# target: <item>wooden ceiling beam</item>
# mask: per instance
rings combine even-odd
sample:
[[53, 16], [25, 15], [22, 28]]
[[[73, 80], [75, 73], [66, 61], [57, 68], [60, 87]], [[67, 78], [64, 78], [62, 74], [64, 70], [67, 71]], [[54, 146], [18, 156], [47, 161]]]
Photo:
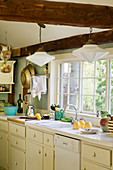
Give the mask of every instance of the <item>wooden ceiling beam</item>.
[[72, 3], [64, 2], [58, 2], [39, 0], [0, 0], [0, 20], [23, 22], [40, 23], [58, 25], [78, 26], [81, 27], [88, 27], [107, 28], [113, 28], [113, 7], [85, 4]]
[[[63, 50], [77, 48], [82, 47], [87, 42], [89, 38], [89, 34], [81, 34], [83, 35], [79, 35], [66, 38], [53, 41], [42, 43], [42, 47], [43, 46], [45, 51], [47, 52], [51, 52], [61, 50]], [[101, 45], [99, 44], [112, 43], [113, 41], [113, 30], [108, 30], [110, 31], [106, 31], [95, 33], [94, 33], [91, 35], [92, 39], [96, 44]], [[28, 56], [29, 52], [33, 53], [37, 51], [37, 50], [40, 46], [40, 44], [36, 44], [38, 45], [34, 45], [23, 48], [15, 49], [13, 49], [13, 56], [11, 57], [17, 57]]]

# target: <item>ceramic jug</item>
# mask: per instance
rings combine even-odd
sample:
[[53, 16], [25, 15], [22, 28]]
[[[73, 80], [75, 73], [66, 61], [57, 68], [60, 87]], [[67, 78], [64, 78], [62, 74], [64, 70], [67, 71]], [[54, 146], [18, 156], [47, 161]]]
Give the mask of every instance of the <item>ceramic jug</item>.
[[64, 111], [62, 108], [60, 111], [55, 111], [55, 120], [59, 120], [63, 117]]

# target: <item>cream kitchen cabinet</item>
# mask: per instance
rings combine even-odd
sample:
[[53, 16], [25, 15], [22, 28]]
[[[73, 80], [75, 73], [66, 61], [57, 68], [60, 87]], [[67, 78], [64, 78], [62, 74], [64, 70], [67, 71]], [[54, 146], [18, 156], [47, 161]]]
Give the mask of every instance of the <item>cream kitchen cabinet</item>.
[[26, 168], [26, 143], [25, 139], [26, 135], [25, 130], [26, 130], [24, 125], [18, 124], [11, 122], [9, 122], [9, 170], [25, 170]]
[[52, 149], [45, 147], [44, 148], [44, 161], [43, 166], [44, 164], [44, 170], [54, 170], [54, 159], [55, 155], [53, 154], [55, 154], [53, 149]]
[[54, 138], [53, 134], [50, 134], [43, 131], [41, 131], [27, 127], [26, 142], [26, 169], [29, 170], [33, 169], [34, 170], [54, 170]]
[[4, 170], [8, 169], [8, 122], [6, 121], [0, 120], [0, 170]]
[[99, 146], [99, 147], [94, 145], [85, 143], [83, 141], [82, 146], [82, 156], [81, 154], [82, 158], [82, 163], [81, 170], [106, 170], [110, 169], [108, 170], [112, 169], [112, 151], [111, 149], [107, 149]]
[[42, 146], [36, 144], [32, 142], [27, 141], [26, 144], [26, 152], [27, 150], [26, 159], [26, 170], [33, 170], [31, 169], [36, 170], [34, 169], [38, 170], [42, 170], [42, 152], [43, 154], [42, 149], [43, 151]]
[[[0, 90], [1, 88], [0, 93], [11, 93], [12, 91], [12, 84], [14, 84], [14, 77], [13, 79], [14, 71], [14, 65], [15, 61], [7, 61], [7, 64], [11, 66], [11, 72], [9, 73], [2, 73], [0, 70]], [[0, 61], [0, 66], [3, 62], [4, 61]], [[5, 89], [5, 91], [3, 90], [2, 89], [3, 85]]]

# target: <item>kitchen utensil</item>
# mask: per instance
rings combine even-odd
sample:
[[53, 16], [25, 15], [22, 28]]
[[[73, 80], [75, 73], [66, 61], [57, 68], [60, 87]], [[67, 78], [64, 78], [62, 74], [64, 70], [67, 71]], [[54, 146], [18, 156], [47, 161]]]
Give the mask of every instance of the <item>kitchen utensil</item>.
[[100, 130], [96, 129], [80, 129], [80, 131], [84, 134], [95, 134]]
[[29, 105], [27, 108], [26, 113], [26, 115], [30, 117], [34, 117], [35, 116], [34, 107], [33, 105]]
[[22, 70], [21, 75], [21, 82], [24, 88], [30, 89], [28, 88], [30, 88], [31, 76], [32, 75], [36, 74], [35, 73], [33, 66], [30, 64], [28, 65]]
[[64, 110], [62, 109], [59, 111], [55, 111], [55, 120], [61, 120], [62, 116], [63, 118]]
[[9, 116], [15, 116], [18, 108], [17, 106], [4, 106], [3, 108], [6, 115]]

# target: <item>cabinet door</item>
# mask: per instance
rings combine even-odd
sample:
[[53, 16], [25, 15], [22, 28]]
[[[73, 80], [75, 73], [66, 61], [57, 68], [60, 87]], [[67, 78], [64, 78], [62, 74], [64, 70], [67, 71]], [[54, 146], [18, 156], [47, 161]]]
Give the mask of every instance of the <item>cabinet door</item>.
[[108, 170], [108, 169], [97, 165], [89, 162], [88, 161], [84, 161], [83, 159], [82, 166], [81, 170]]
[[21, 151], [15, 148], [11, 147], [10, 148], [10, 170], [25, 170], [25, 152], [23, 151]]
[[44, 150], [44, 170], [54, 170], [54, 151], [52, 149], [48, 148], [45, 147]]
[[35, 144], [31, 142], [27, 141], [26, 144], [26, 169], [29, 170], [42, 170], [42, 146], [40, 146], [37, 144]]
[[0, 167], [7, 169], [8, 165], [8, 134], [6, 134], [0, 131]]

